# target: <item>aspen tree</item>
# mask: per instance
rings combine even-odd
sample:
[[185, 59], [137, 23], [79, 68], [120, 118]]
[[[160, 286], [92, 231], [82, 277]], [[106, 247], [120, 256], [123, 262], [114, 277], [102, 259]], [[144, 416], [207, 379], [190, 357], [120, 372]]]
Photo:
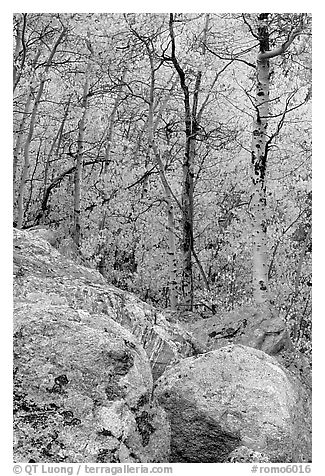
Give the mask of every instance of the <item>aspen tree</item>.
[[[193, 232], [194, 212], [194, 166], [196, 150], [196, 138], [199, 126], [198, 119], [198, 102], [202, 76], [202, 72], [201, 68], [197, 71], [192, 101], [191, 106], [189, 87], [185, 72], [181, 66], [176, 55], [176, 50], [175, 35], [173, 26], [175, 19], [171, 12], [169, 20], [169, 29], [171, 41], [171, 60], [178, 74], [183, 93], [184, 107], [185, 137], [185, 149], [182, 167], [183, 171], [182, 196], [182, 224], [183, 228], [182, 251], [183, 258], [182, 269], [182, 291], [183, 299], [182, 306], [184, 310], [191, 311], [193, 307], [194, 290], [193, 281], [193, 275], [192, 254], [196, 259], [199, 264], [200, 272], [205, 276], [204, 271], [194, 251], [194, 236]], [[206, 50], [205, 46], [209, 20], [208, 13], [205, 17], [205, 24], [203, 30], [203, 41], [202, 54], [204, 57]], [[207, 281], [205, 277], [205, 285]]]
[[153, 56], [148, 45], [147, 47], [150, 63], [150, 83], [149, 100], [148, 133], [149, 151], [153, 151], [153, 158], [158, 167], [160, 179], [164, 189], [167, 212], [168, 228], [168, 239], [169, 271], [169, 297], [171, 310], [175, 312], [177, 305], [177, 265], [176, 252], [175, 235], [174, 231], [175, 227], [174, 209], [173, 200], [173, 195], [165, 174], [164, 166], [160, 154], [160, 152], [155, 142], [154, 135], [154, 102], [155, 80], [155, 70]]
[[[65, 35], [66, 31], [63, 29], [56, 41], [47, 60], [45, 68], [43, 73], [41, 79], [32, 109], [28, 132], [24, 147], [24, 161], [22, 174], [19, 188], [17, 201], [18, 205], [17, 229], [21, 229], [23, 224], [24, 216], [24, 198], [26, 185], [30, 163], [30, 147], [34, 132], [38, 109], [44, 89], [45, 83], [47, 78], [47, 74], [52, 63], [53, 59], [58, 47]], [[31, 86], [30, 95], [33, 95], [33, 86]]]
[[251, 165], [252, 191], [250, 209], [252, 219], [253, 257], [253, 289], [254, 299], [257, 305], [261, 305], [267, 312], [269, 309], [269, 295], [267, 249], [266, 199], [266, 181], [267, 163], [270, 140], [267, 129], [270, 113], [270, 59], [276, 57], [285, 53], [295, 38], [302, 31], [298, 30], [293, 30], [287, 41], [279, 47], [270, 51], [270, 35], [268, 23], [269, 13], [262, 13], [258, 15], [258, 31], [259, 51], [256, 61], [256, 80], [255, 113], [253, 124], [251, 152]]
[[90, 73], [92, 57], [94, 52], [89, 37], [86, 40], [86, 45], [90, 53], [90, 55], [86, 69], [85, 76], [85, 80], [83, 88], [82, 103], [82, 116], [78, 123], [78, 136], [77, 143], [76, 166], [74, 178], [74, 216], [73, 239], [77, 247], [79, 248], [81, 244], [81, 203], [82, 181], [84, 154], [84, 139], [88, 113], [90, 78]]

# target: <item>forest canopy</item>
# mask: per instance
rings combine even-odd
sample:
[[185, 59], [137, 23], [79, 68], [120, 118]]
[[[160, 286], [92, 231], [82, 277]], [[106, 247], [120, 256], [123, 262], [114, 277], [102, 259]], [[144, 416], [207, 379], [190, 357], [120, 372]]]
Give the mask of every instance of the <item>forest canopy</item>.
[[37, 227], [48, 227], [55, 233], [55, 246], [64, 253], [99, 270], [108, 282], [133, 293], [157, 307], [211, 315], [249, 305], [263, 306], [267, 311], [278, 313], [288, 325], [293, 341], [302, 352], [310, 353], [311, 308], [311, 15], [300, 13], [217, 14], [89, 13], [16, 13], [13, 19], [13, 92], [14, 98], [13, 209], [14, 227], [27, 230]]

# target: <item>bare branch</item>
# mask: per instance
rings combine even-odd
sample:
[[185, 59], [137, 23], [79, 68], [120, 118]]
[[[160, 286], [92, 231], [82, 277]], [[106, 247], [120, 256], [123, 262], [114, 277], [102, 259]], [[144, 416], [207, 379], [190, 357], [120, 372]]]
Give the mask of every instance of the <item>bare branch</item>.
[[254, 32], [250, 24], [247, 20], [244, 13], [242, 13], [242, 17], [244, 21], [244, 22], [248, 27], [250, 31], [250, 32], [254, 38], [255, 37], [258, 41], [259, 39], [259, 38], [257, 34], [255, 33]]
[[235, 55], [227, 56], [229, 57], [222, 56], [212, 50], [206, 45], [205, 44], [206, 49], [215, 56], [222, 60], [231, 61], [231, 62], [236, 61], [241, 62], [255, 69], [256, 69], [256, 66], [254, 64], [242, 59], [238, 57], [247, 52], [247, 51], [239, 53]]
[[288, 40], [279, 47], [274, 49], [270, 51], [267, 51], [258, 55], [258, 60], [263, 60], [272, 58], [284, 54], [288, 49], [296, 37], [300, 35], [302, 31], [301, 29], [297, 29], [299, 30], [294, 30], [290, 35]]

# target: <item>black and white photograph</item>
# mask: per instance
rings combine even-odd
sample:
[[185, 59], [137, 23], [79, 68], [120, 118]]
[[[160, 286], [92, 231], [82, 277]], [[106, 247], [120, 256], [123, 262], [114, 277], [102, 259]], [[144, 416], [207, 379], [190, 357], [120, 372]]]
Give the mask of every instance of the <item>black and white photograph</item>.
[[229, 474], [230, 467], [243, 468], [239, 474], [311, 473], [312, 464], [312, 114], [312, 14], [288, 9], [291, 13], [252, 11], [239, 4], [237, 12], [219, 12], [217, 3], [207, 11], [199, 3], [176, 13], [132, 13], [97, 12], [91, 14], [92, 4], [82, 4], [83, 12], [47, 12], [12, 13], [10, 52], [13, 64], [13, 150], [12, 154], [13, 290], [13, 466], [15, 474], [79, 474], [178, 473], [184, 463], [224, 463], [209, 474]]

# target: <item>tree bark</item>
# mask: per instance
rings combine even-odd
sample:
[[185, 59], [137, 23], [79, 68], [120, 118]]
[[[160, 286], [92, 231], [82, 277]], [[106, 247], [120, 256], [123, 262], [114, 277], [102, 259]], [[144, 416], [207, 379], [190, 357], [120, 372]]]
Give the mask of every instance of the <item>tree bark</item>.
[[[83, 170], [84, 150], [84, 140], [87, 116], [88, 114], [88, 98], [90, 83], [89, 77], [91, 64], [91, 58], [90, 56], [85, 73], [85, 80], [83, 88], [82, 105], [82, 115], [79, 121], [78, 126], [77, 153], [76, 156], [76, 166], [74, 180], [74, 216], [73, 239], [77, 247], [80, 248], [81, 244], [81, 201], [82, 179]], [[86, 43], [92, 57], [93, 51], [89, 40], [88, 39]]]
[[180, 79], [180, 84], [183, 91], [184, 110], [185, 114], [184, 120], [185, 124], [185, 150], [182, 167], [183, 171], [182, 188], [182, 226], [183, 230], [182, 243], [182, 297], [183, 299], [182, 306], [185, 311], [191, 311], [193, 307], [193, 278], [192, 259], [193, 237], [193, 209], [194, 171], [194, 150], [192, 143], [194, 130], [193, 129], [192, 117], [190, 103], [190, 95], [188, 87], [186, 83], [185, 72], [181, 67], [176, 57], [176, 50], [174, 30], [173, 28], [174, 18], [173, 14], [170, 13], [169, 28], [171, 40], [171, 59]]
[[270, 50], [270, 36], [268, 22], [269, 13], [262, 13], [258, 15], [258, 30], [259, 50], [256, 63], [256, 80], [255, 115], [253, 123], [252, 141], [251, 148], [251, 166], [252, 188], [250, 207], [252, 225], [253, 257], [253, 275], [252, 279], [253, 291], [253, 296], [256, 304], [262, 307], [268, 313], [270, 312], [267, 252], [267, 229], [266, 214], [267, 210], [266, 201], [266, 182], [268, 149], [270, 141], [268, 137], [267, 130], [270, 113], [270, 101], [269, 97], [270, 89], [270, 70], [269, 59], [281, 55], [287, 50], [294, 39], [300, 33], [300, 29], [292, 31], [287, 41], [280, 47]]
[[44, 169], [44, 180], [42, 202], [42, 207], [41, 211], [37, 216], [37, 224], [42, 223], [45, 218], [45, 214], [47, 209], [48, 189], [49, 189], [48, 180], [50, 168], [51, 158], [52, 158], [55, 147], [56, 146], [55, 156], [58, 157], [63, 132], [65, 123], [68, 116], [72, 96], [70, 95], [68, 99], [68, 102], [65, 108], [63, 118], [58, 130], [52, 142], [46, 161]]
[[109, 122], [107, 136], [107, 141], [105, 153], [105, 158], [104, 173], [105, 177], [108, 173], [108, 169], [110, 160], [111, 152], [111, 148], [114, 130], [115, 118], [118, 107], [121, 99], [122, 87], [126, 76], [127, 70], [126, 66], [122, 73], [122, 75], [119, 83], [118, 90], [109, 119]]
[[[174, 17], [171, 12], [169, 22], [169, 29], [171, 41], [171, 60], [178, 74], [183, 92], [185, 118], [184, 116], [185, 128], [185, 150], [183, 162], [182, 198], [181, 202], [182, 206], [182, 225], [183, 229], [182, 250], [183, 259], [182, 266], [182, 291], [183, 301], [182, 306], [184, 310], [189, 311], [193, 309], [194, 290], [193, 283], [193, 273], [192, 256], [194, 249], [194, 235], [193, 231], [194, 213], [194, 166], [196, 150], [196, 137], [198, 130], [198, 100], [201, 83], [202, 73], [201, 69], [197, 72], [193, 96], [192, 109], [190, 103], [190, 94], [186, 79], [185, 73], [178, 61], [176, 54], [175, 36], [173, 27]], [[205, 46], [209, 20], [209, 13], [205, 17], [205, 25], [203, 31], [203, 42], [202, 53], [204, 56], [206, 50]], [[203, 269], [201, 265], [200, 272], [203, 273], [205, 283], [208, 283]], [[197, 255], [195, 260], [199, 263]], [[199, 111], [201, 116], [203, 111]]]
[[[15, 146], [13, 152], [13, 201], [14, 207], [16, 203], [17, 183], [16, 185], [18, 167], [19, 163], [19, 157], [23, 142], [24, 130], [27, 120], [31, 113], [31, 109], [32, 99], [34, 95], [35, 91], [35, 86], [31, 85], [28, 93], [23, 114], [17, 134]], [[41, 53], [39, 48], [32, 63], [35, 65]], [[14, 90], [18, 83], [19, 79], [16, 81], [15, 70], [14, 66]], [[25, 14], [24, 15], [24, 22], [25, 20]]]
[[20, 151], [21, 151], [24, 132], [25, 124], [26, 126], [27, 119], [30, 113], [32, 99], [32, 95], [30, 91], [27, 97], [21, 121], [16, 136], [16, 141], [13, 152], [13, 200], [14, 206], [16, 199], [16, 184], [18, 167]]
[[[14, 54], [13, 69], [13, 92], [14, 92], [20, 80], [26, 57], [25, 32], [27, 20], [27, 13], [25, 13], [20, 15], [17, 23], [16, 32], [16, 41]], [[18, 63], [20, 55], [22, 57], [20, 61], [20, 67], [18, 67]]]
[[176, 311], [178, 302], [177, 293], [177, 263], [175, 237], [174, 231], [175, 225], [173, 198], [165, 173], [164, 167], [159, 150], [155, 142], [154, 135], [154, 131], [155, 127], [154, 122], [154, 101], [155, 79], [155, 72], [153, 56], [148, 45], [147, 44], [147, 49], [150, 62], [150, 68], [151, 72], [149, 96], [148, 132], [148, 136], [149, 154], [153, 156], [153, 160], [158, 165], [159, 175], [164, 191], [167, 209], [168, 231], [168, 245], [169, 267], [169, 295], [170, 307], [172, 311]]
[[[256, 90], [255, 107], [256, 111], [253, 126], [251, 153], [252, 177], [251, 213], [252, 221], [253, 255], [253, 292], [255, 303], [268, 307], [269, 300], [268, 277], [267, 254], [267, 236], [266, 213], [266, 187], [267, 147], [267, 131], [269, 111], [269, 87], [270, 89], [269, 76], [270, 72], [268, 58], [264, 58], [259, 55], [256, 64]], [[269, 33], [267, 24], [268, 14], [260, 14], [258, 33], [259, 37], [260, 53], [263, 53], [269, 49]]]
[[[295, 278], [294, 287], [294, 291], [293, 302], [297, 300], [299, 293], [299, 288], [301, 276], [303, 262], [305, 257], [306, 251], [310, 241], [312, 232], [312, 227], [310, 227], [306, 235], [299, 259]], [[296, 342], [299, 336], [299, 331], [301, 327], [301, 322], [304, 317], [300, 315], [296, 317], [293, 328], [293, 337]]]
[[[24, 197], [26, 184], [30, 162], [30, 146], [33, 136], [37, 114], [38, 109], [41, 98], [43, 92], [47, 74], [54, 56], [59, 45], [65, 34], [65, 30], [63, 30], [54, 45], [46, 63], [45, 69], [42, 77], [32, 110], [28, 134], [25, 142], [24, 149], [24, 162], [22, 174], [18, 194], [18, 209], [17, 228], [20, 229], [22, 228], [24, 217]], [[32, 87], [30, 93], [32, 95]]]

